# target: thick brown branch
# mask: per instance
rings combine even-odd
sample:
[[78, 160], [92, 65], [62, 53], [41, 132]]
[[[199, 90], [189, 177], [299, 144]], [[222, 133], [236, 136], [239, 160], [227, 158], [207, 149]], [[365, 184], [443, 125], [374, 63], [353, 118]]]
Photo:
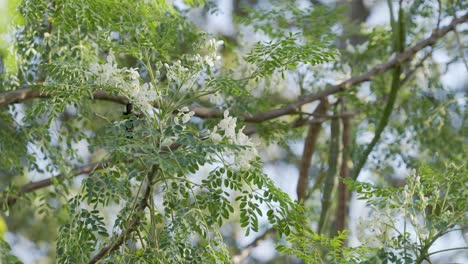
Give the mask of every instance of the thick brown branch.
[[338, 189], [338, 203], [336, 211], [336, 230], [341, 231], [347, 228], [348, 203], [348, 199], [349, 193], [347, 187], [342, 181], [349, 176], [349, 168], [348, 166], [351, 136], [350, 117], [346, 116], [342, 118], [343, 131], [342, 132], [342, 162], [340, 168], [340, 179]]
[[[309, 125], [309, 128], [305, 139], [303, 153], [300, 166], [299, 175], [296, 191], [297, 197], [299, 203], [303, 203], [305, 198], [306, 192], [308, 185], [308, 181], [309, 169], [311, 162], [311, 160], [322, 124], [320, 123], [314, 123]], [[322, 100], [313, 114], [321, 115], [325, 115], [327, 111], [328, 107], [328, 100]]]
[[[330, 87], [320, 92], [304, 96], [292, 103], [281, 108], [271, 110], [266, 112], [255, 114], [243, 114], [243, 117], [246, 122], [257, 123], [273, 119], [285, 115], [294, 114], [298, 107], [303, 105], [346, 90], [357, 84], [371, 80], [376, 76], [385, 72], [407, 61], [412, 59], [415, 54], [421, 50], [436, 43], [439, 39], [443, 37], [449, 32], [455, 30], [456, 26], [464, 23], [468, 21], [468, 13], [461, 17], [453, 19], [451, 23], [447, 26], [434, 31], [428, 38], [416, 44], [405, 51], [400, 53], [393, 57], [385, 63], [376, 66], [367, 72], [361, 75], [353, 77], [338, 84]], [[43, 92], [38, 89], [18, 89], [18, 90], [0, 93], [0, 107], [11, 104], [17, 103], [36, 98], [47, 98], [51, 96], [50, 94]], [[222, 117], [223, 113], [222, 110], [203, 107], [191, 107], [197, 117], [204, 118]], [[97, 100], [105, 100], [127, 105], [128, 99], [123, 96], [114, 96], [102, 91], [95, 92], [93, 98]]]
[[36, 89], [19, 89], [17, 90], [4, 92], [0, 94], [0, 107], [5, 106], [11, 104], [20, 103], [31, 99], [40, 98], [46, 98], [51, 97], [47, 94], [43, 93], [42, 94], [40, 90]]
[[[253, 115], [243, 115], [246, 122], [260, 122], [268, 120], [292, 113], [300, 106], [322, 98], [345, 90], [350, 88], [354, 85], [370, 80], [377, 75], [387, 71], [392, 68], [410, 59], [419, 51], [428, 46], [432, 45], [438, 40], [454, 29], [458, 24], [462, 24], [468, 20], [468, 14], [465, 15], [452, 21], [449, 25], [433, 32], [430, 37], [418, 43], [412, 47], [394, 57], [385, 63], [377, 66], [366, 73], [349, 79], [337, 85], [331, 87], [318, 93], [308, 95], [301, 98], [295, 102], [282, 108], [276, 109], [266, 112]], [[16, 103], [35, 98], [46, 98], [51, 96], [39, 90], [23, 89], [17, 90], [0, 94], [0, 106]], [[201, 118], [222, 117], [222, 111], [218, 109], [214, 109], [202, 107], [193, 107], [192, 110]], [[121, 96], [113, 96], [101, 91], [94, 93], [94, 99], [112, 101], [117, 103], [128, 104], [128, 98]]]
[[[31, 182], [22, 186], [19, 191], [15, 196], [10, 196], [3, 198], [5, 199], [0, 199], [0, 204], [2, 204], [6, 201], [8, 206], [14, 205], [20, 197], [27, 193], [33, 192], [39, 189], [47, 187], [53, 184], [54, 181], [60, 181], [66, 176], [62, 175], [58, 175], [50, 178], [44, 179], [39, 181]], [[76, 177], [83, 174], [88, 174], [95, 170], [103, 168], [104, 162], [99, 163], [93, 163], [82, 166], [76, 169], [72, 174]]]
[[[49, 98], [53, 96], [49, 93], [40, 89], [32, 89], [24, 88], [16, 90], [0, 93], [0, 107], [5, 106], [10, 104], [21, 103], [28, 100], [39, 98]], [[98, 91], [93, 94], [93, 99], [98, 100], [110, 101], [113, 102], [126, 105], [129, 101], [127, 97], [111, 95], [106, 92], [102, 91]]]

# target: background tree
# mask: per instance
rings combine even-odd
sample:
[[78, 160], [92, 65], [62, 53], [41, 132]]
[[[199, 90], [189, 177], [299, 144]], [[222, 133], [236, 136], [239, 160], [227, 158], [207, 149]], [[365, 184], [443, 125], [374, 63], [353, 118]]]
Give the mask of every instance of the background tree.
[[[251, 252], [271, 238], [280, 246], [271, 262], [283, 263], [299, 258], [308, 263], [433, 263], [442, 252], [451, 250], [466, 258], [466, 245], [434, 251], [435, 242], [454, 232], [462, 236], [467, 224], [466, 216], [468, 195], [465, 151], [466, 81], [454, 90], [440, 81], [452, 63], [464, 64], [465, 77], [468, 70], [465, 55], [467, 4], [462, 1], [384, 1], [368, 5], [361, 1], [324, 3], [320, 1], [232, 1], [232, 30], [215, 35], [206, 33], [197, 13], [207, 21], [214, 14], [225, 14], [220, 1], [77, 1], [35, 0], [8, 2], [2, 12], [8, 15], [11, 27], [1, 26], [0, 59], [0, 174], [2, 182], [0, 232], [8, 230], [0, 244], [1, 262], [12, 263], [26, 259], [15, 240], [25, 237], [43, 250], [44, 262], [75, 263], [230, 263], [261, 262]], [[365, 25], [371, 9], [384, 5], [389, 11], [388, 25]], [[294, 175], [282, 172], [288, 183], [278, 188], [268, 171], [272, 165], [280, 173], [285, 163], [298, 167]], [[347, 187], [368, 203], [364, 221], [348, 218], [357, 204]], [[349, 239], [358, 237], [359, 245]]]

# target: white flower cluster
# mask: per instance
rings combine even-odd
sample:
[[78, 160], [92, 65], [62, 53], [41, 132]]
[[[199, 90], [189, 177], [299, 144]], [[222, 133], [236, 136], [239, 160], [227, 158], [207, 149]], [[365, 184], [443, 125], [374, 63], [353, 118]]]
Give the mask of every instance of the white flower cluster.
[[220, 46], [224, 45], [224, 41], [220, 40], [218, 41], [215, 39], [210, 39], [206, 47], [207, 51], [207, 55], [206, 55], [202, 57], [202, 56], [198, 54], [195, 56], [195, 60], [199, 63], [203, 65], [206, 65], [210, 67], [214, 67], [216, 62], [220, 60], [222, 56], [219, 56], [217, 52]]
[[219, 91], [212, 93], [208, 95], [208, 98], [209, 102], [213, 104], [218, 106], [223, 104], [224, 103], [224, 99], [222, 95], [221, 95]]
[[140, 84], [140, 75], [137, 69], [133, 68], [118, 68], [114, 54], [110, 53], [107, 57], [105, 64], [94, 63], [90, 65], [90, 69], [88, 75], [92, 78], [94, 78], [96, 85], [117, 87], [130, 97], [138, 106], [148, 106], [158, 98], [158, 94], [154, 86], [150, 83]]
[[358, 220], [356, 226], [356, 236], [359, 241], [365, 244], [370, 247], [379, 248], [383, 246], [383, 241], [387, 241], [395, 234], [391, 227], [391, 220], [401, 215], [401, 212], [397, 210], [385, 207], [380, 209], [375, 208], [370, 216], [365, 218], [361, 217]]
[[[414, 228], [419, 238], [427, 238], [429, 233], [428, 226], [426, 222], [426, 211], [429, 204], [429, 198], [424, 195], [423, 191], [423, 187], [420, 180], [421, 180], [420, 176], [413, 171], [414, 177], [408, 177], [408, 184], [404, 188], [402, 193], [403, 199], [403, 204], [405, 208], [411, 208], [408, 211], [410, 223]], [[414, 202], [413, 196], [417, 196], [419, 199], [419, 203]], [[440, 191], [435, 191], [433, 195], [438, 196]]]
[[[229, 156], [234, 158], [234, 168], [239, 169], [243, 169], [247, 170], [251, 168], [251, 162], [255, 160], [258, 155], [258, 153], [254, 143], [248, 136], [243, 133], [243, 127], [236, 133], [236, 126], [237, 118], [231, 117], [229, 115], [229, 111], [226, 110], [224, 113], [224, 119], [220, 121], [218, 125], [214, 127], [209, 136], [209, 137], [213, 142], [218, 143], [225, 139], [231, 144], [242, 146], [243, 148], [242, 150], [235, 153], [234, 152], [226, 153], [228, 157]], [[218, 130], [223, 133], [218, 133]]]
[[[185, 124], [190, 121], [191, 117], [195, 115], [194, 111], [190, 111], [188, 107], [186, 106], [185, 106], [181, 109], [180, 109], [178, 114], [176, 118], [175, 116], [175, 123], [177, 124], [181, 124], [179, 123]], [[179, 119], [180, 117], [181, 121], [180, 123]]]
[[[407, 184], [400, 193], [396, 193], [395, 196], [388, 199], [382, 208], [373, 207], [372, 213], [366, 218], [360, 218], [356, 226], [356, 236], [358, 240], [372, 247], [382, 247], [384, 243], [392, 240], [399, 234], [395, 232], [405, 224], [407, 226], [405, 231], [412, 235], [412, 239], [416, 239], [420, 241], [426, 240], [431, 232], [426, 213], [428, 207], [430, 203], [429, 199], [424, 192], [424, 187], [421, 182], [421, 178], [414, 171], [413, 176], [407, 177]], [[438, 196], [439, 190], [432, 190], [431, 195]]]
[[183, 81], [187, 79], [190, 74], [190, 73], [189, 69], [183, 66], [180, 60], [176, 60], [172, 65], [165, 63], [164, 66], [166, 69], [166, 75], [169, 82], [170, 83], [175, 83], [177, 86], [183, 83]]
[[369, 43], [368, 41], [365, 42], [361, 44], [356, 44], [354, 47], [349, 41], [346, 41], [346, 49], [349, 53], [354, 54], [354, 53], [361, 54], [365, 53], [365, 51], [367, 51]]

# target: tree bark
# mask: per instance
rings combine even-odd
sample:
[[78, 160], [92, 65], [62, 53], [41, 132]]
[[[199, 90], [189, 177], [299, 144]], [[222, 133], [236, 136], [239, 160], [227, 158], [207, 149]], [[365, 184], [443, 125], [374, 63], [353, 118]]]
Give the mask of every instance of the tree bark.
[[[308, 178], [312, 155], [315, 149], [315, 146], [321, 129], [322, 123], [314, 123], [310, 124], [305, 140], [302, 158], [301, 161], [297, 186], [296, 190], [298, 202], [303, 203], [306, 196], [306, 192], [308, 185]], [[320, 115], [325, 115], [327, 111], [328, 107], [328, 100], [322, 100], [318, 106], [314, 113]]]

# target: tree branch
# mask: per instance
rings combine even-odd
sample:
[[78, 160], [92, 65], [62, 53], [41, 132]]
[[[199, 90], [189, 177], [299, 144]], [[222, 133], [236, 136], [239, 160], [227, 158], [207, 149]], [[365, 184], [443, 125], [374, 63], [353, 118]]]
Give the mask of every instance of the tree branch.
[[[20, 197], [26, 194], [49, 186], [53, 184], [53, 182], [62, 180], [66, 175], [59, 175], [44, 179], [39, 181], [31, 182], [20, 187], [20, 191], [15, 195], [7, 196], [3, 198], [0, 198], [0, 206], [6, 201], [7, 205], [10, 206], [14, 205]], [[74, 170], [73, 174], [75, 178], [76, 177], [82, 174], [89, 174], [94, 171], [98, 169], [102, 169], [110, 161], [106, 160], [101, 162], [91, 163], [80, 167]], [[161, 152], [175, 151], [183, 145], [176, 143], [174, 143], [169, 146], [165, 146], [160, 148]], [[130, 158], [127, 162], [131, 161]], [[202, 138], [203, 141], [205, 138]]]
[[[257, 123], [273, 119], [285, 115], [294, 114], [297, 108], [303, 105], [349, 89], [353, 86], [360, 83], [371, 80], [376, 76], [385, 72], [407, 61], [412, 59], [415, 54], [426, 47], [431, 46], [444, 36], [449, 32], [455, 30], [456, 26], [464, 23], [468, 21], [468, 13], [458, 18], [453, 19], [449, 25], [434, 31], [428, 38], [421, 41], [405, 51], [398, 54], [390, 59], [385, 63], [376, 66], [372, 69], [365, 73], [351, 78], [317, 93], [306, 95], [300, 98], [296, 101], [283, 107], [271, 110], [266, 112], [255, 114], [241, 114], [246, 122]], [[48, 93], [37, 89], [19, 89], [17, 90], [0, 93], [0, 107], [11, 104], [18, 103], [37, 98], [48, 98], [52, 96]], [[204, 107], [190, 107], [197, 117], [206, 118], [223, 117], [223, 110]], [[98, 91], [93, 94], [93, 99], [109, 101], [121, 104], [127, 104], [129, 101], [127, 97], [111, 95], [103, 91]]]
[[[14, 205], [20, 197], [28, 193], [47, 187], [51, 185], [56, 181], [61, 181], [66, 175], [58, 175], [53, 177], [29, 183], [22, 186], [17, 194], [13, 196], [8, 196], [4, 198], [0, 199], [0, 204], [6, 202], [8, 206]], [[94, 170], [103, 168], [105, 162], [101, 162], [99, 163], [93, 163], [82, 166], [76, 169], [73, 173], [74, 177], [84, 174], [89, 174]]]
[[136, 229], [140, 220], [139, 213], [143, 212], [148, 205], [148, 200], [152, 192], [152, 183], [158, 169], [158, 166], [153, 166], [148, 176], [145, 191], [133, 215], [133, 218], [128, 227], [123, 233], [118, 236], [116, 240], [107, 246], [103, 247], [96, 255], [89, 260], [88, 264], [93, 264], [99, 262], [103, 258], [112, 252], [116, 250], [122, 245], [126, 238], [130, 236]]
[[351, 130], [350, 117], [345, 115], [342, 119], [342, 125], [343, 129], [342, 134], [342, 159], [340, 167], [340, 179], [338, 189], [338, 203], [336, 211], [336, 231], [341, 231], [347, 228], [347, 220], [346, 218], [348, 214], [348, 199], [349, 193], [347, 187], [342, 180], [348, 177], [349, 173], [348, 161], [350, 156]]
[[[315, 146], [321, 129], [322, 123], [313, 123], [309, 125], [309, 128], [305, 139], [303, 153], [300, 165], [298, 182], [296, 190], [298, 202], [300, 203], [304, 203], [305, 196], [308, 185], [308, 178], [312, 155], [315, 149]], [[321, 115], [325, 115], [327, 111], [328, 106], [328, 102], [325, 98], [317, 107], [313, 114]]]
[[[0, 93], [0, 107], [5, 106], [11, 104], [21, 103], [30, 100], [40, 98], [49, 98], [53, 95], [49, 93], [40, 89], [35, 89], [23, 88], [17, 90]], [[111, 95], [106, 92], [102, 91], [98, 91], [93, 94], [93, 100], [103, 100], [126, 105], [129, 101], [128, 97], [117, 95]]]
[[303, 105], [346, 90], [357, 84], [371, 80], [376, 76], [389, 70], [407, 61], [412, 59], [415, 54], [426, 47], [431, 46], [437, 42], [441, 38], [445, 36], [449, 32], [455, 29], [457, 25], [464, 23], [468, 21], [468, 13], [461, 17], [453, 19], [451, 23], [447, 26], [433, 32], [430, 37], [422, 41], [421, 41], [405, 51], [398, 54], [385, 63], [378, 65], [364, 74], [346, 80], [341, 83], [314, 94], [307, 95], [284, 107], [253, 115], [248, 115], [244, 116], [246, 122], [260, 122], [272, 119], [295, 112], [296, 108]]
[[276, 230], [272, 228], [269, 229], [267, 229], [264, 233], [257, 237], [250, 243], [241, 250], [241, 252], [233, 256], [232, 260], [234, 264], [239, 264], [251, 254], [251, 251], [261, 243], [276, 234]]

